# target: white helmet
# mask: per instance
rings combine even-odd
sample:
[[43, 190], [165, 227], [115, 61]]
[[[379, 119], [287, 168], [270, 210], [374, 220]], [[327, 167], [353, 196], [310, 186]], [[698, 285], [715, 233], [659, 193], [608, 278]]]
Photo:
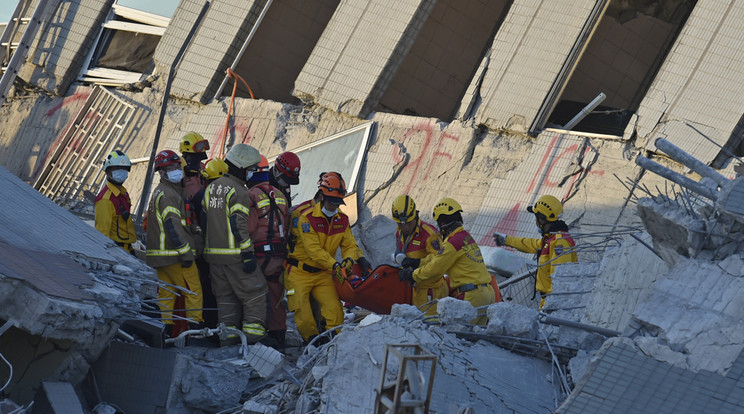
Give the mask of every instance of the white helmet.
[[257, 149], [247, 144], [239, 143], [232, 147], [225, 156], [225, 161], [229, 162], [236, 167], [240, 169], [248, 168], [257, 165], [261, 160], [261, 156]]
[[128, 156], [123, 152], [119, 150], [115, 150], [108, 154], [108, 155], [104, 161], [103, 166], [104, 171], [111, 167], [125, 167], [128, 171], [131, 170], [131, 162]]

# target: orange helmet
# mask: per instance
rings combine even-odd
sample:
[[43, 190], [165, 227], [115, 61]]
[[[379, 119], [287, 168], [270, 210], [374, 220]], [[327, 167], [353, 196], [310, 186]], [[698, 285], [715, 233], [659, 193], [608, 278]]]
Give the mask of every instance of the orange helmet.
[[269, 163], [264, 155], [261, 155], [261, 161], [257, 164], [257, 168], [256, 172], [268, 172], [269, 167]]
[[326, 197], [330, 197], [340, 199], [341, 201], [346, 194], [346, 187], [345, 182], [340, 174], [336, 172], [327, 172], [321, 174], [318, 184], [318, 188]]

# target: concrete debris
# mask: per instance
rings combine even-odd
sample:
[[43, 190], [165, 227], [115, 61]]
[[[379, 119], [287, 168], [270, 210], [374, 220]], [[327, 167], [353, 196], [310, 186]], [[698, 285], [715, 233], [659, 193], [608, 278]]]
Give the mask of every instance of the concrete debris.
[[[393, 304], [390, 315], [392, 317], [396, 317], [411, 320], [416, 319], [422, 316], [424, 313], [415, 306], [407, 304]], [[366, 321], [366, 317], [360, 324], [361, 325]]]
[[437, 313], [438, 311], [440, 321], [445, 324], [467, 324], [478, 316], [478, 312], [469, 302], [460, 300], [450, 297], [446, 297], [439, 300], [437, 304]]
[[538, 339], [538, 311], [519, 304], [515, 304], [507, 302], [500, 302], [489, 306], [487, 312], [488, 318], [487, 333], [499, 335], [504, 335], [523, 338]]
[[740, 277], [744, 276], [744, 261], [741, 254], [733, 254], [717, 264], [721, 269], [734, 276], [738, 276]]
[[527, 263], [531, 261], [526, 258], [518, 255], [499, 247], [480, 246], [483, 259], [489, 271], [500, 275], [504, 277], [509, 277], [519, 272], [522, 267]]
[[283, 355], [276, 350], [258, 343], [250, 346], [247, 353], [246, 360], [251, 367], [263, 378], [269, 377], [283, 362]]

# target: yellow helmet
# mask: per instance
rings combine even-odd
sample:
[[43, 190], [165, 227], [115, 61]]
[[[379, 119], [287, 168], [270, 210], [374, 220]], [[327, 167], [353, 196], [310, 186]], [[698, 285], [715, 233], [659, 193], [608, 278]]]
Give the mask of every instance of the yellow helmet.
[[537, 199], [534, 206], [528, 206], [526, 211], [536, 214], [541, 214], [548, 221], [555, 221], [561, 218], [563, 213], [563, 207], [560, 201], [555, 197], [551, 195], [543, 195]]
[[394, 221], [401, 224], [409, 222], [415, 219], [417, 215], [416, 205], [413, 199], [407, 195], [400, 195], [392, 202], [392, 212], [391, 214]]
[[189, 132], [181, 138], [180, 149], [181, 153], [203, 153], [210, 149], [208, 140], [206, 140], [199, 134], [195, 132]]
[[215, 179], [220, 177], [224, 174], [228, 172], [228, 165], [222, 159], [216, 158], [207, 162], [202, 172], [202, 176], [206, 179], [209, 180]]
[[455, 200], [451, 198], [443, 198], [436, 204], [433, 210], [433, 214], [434, 220], [438, 221], [441, 216], [448, 216], [463, 211], [459, 203]]

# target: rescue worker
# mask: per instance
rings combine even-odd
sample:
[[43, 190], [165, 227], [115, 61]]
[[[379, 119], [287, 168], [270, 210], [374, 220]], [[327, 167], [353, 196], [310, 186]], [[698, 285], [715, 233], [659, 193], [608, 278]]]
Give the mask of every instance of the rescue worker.
[[131, 205], [131, 200], [127, 190], [123, 185], [126, 180], [131, 169], [131, 161], [125, 153], [119, 150], [115, 150], [108, 154], [103, 165], [107, 180], [106, 184], [96, 198], [94, 206], [95, 212], [95, 228], [108, 237], [125, 250], [134, 255], [132, 244], [137, 241], [133, 219], [130, 213]]
[[[211, 279], [209, 273], [209, 265], [204, 258], [202, 254], [197, 257], [195, 261], [198, 269], [203, 292], [204, 318], [206, 326], [210, 328], [215, 328], [218, 324], [218, 320], [216, 308], [217, 302], [211, 287]], [[220, 177], [228, 171], [228, 166], [222, 159], [216, 158], [207, 162], [201, 172], [203, 178], [206, 184], [208, 184]], [[206, 233], [206, 214], [202, 206], [202, 201], [205, 189], [202, 189], [192, 196], [192, 201], [194, 214], [203, 233]], [[210, 339], [217, 339], [214, 335]]]
[[292, 199], [291, 194], [291, 185], [297, 185], [299, 182], [299, 177], [301, 166], [299, 157], [294, 152], [286, 151], [277, 157], [274, 164], [270, 169], [269, 180], [270, 185], [281, 190], [284, 194], [290, 208]]
[[[188, 226], [182, 191], [183, 170], [180, 157], [172, 150], [164, 150], [157, 154], [154, 164], [154, 171], [160, 175], [160, 183], [153, 192], [148, 209], [148, 217], [146, 263], [157, 270], [158, 278], [165, 283], [187, 289], [195, 294], [183, 294], [186, 308], [186, 317], [190, 319], [189, 329], [199, 329], [203, 327], [201, 286], [197, 269], [194, 263], [195, 252], [192, 243], [192, 235]], [[158, 292], [159, 305], [162, 311], [167, 335], [173, 334], [173, 317], [176, 295], [171, 289], [161, 289]]]
[[268, 288], [267, 334], [268, 338], [266, 344], [282, 350], [285, 345], [286, 329], [286, 311], [282, 303], [284, 288], [280, 280], [284, 262], [287, 256], [287, 239], [289, 219], [288, 203], [283, 192], [269, 183], [269, 166], [265, 157], [261, 155], [261, 161], [258, 165], [258, 169], [248, 181], [249, 192], [252, 203], [251, 212], [249, 220], [249, 230], [255, 247], [258, 264], [266, 280]]
[[521, 238], [510, 236], [499, 232], [493, 234], [494, 239], [497, 246], [509, 246], [526, 253], [535, 253], [538, 265], [535, 286], [535, 292], [539, 292], [541, 297], [539, 308], [544, 307], [546, 295], [552, 292], [552, 276], [557, 265], [566, 263], [577, 262], [577, 256], [574, 250], [575, 243], [568, 232], [568, 228], [565, 222], [561, 220], [563, 209], [562, 203], [556, 197], [549, 195], [540, 196], [533, 206], [528, 206], [527, 211], [535, 215], [536, 224], [542, 236], [541, 238]]
[[[399, 273], [400, 281], [406, 281], [416, 284], [441, 277], [442, 273], [446, 273], [449, 277], [451, 288], [451, 295], [459, 299], [468, 301], [475, 307], [485, 306], [495, 302], [495, 293], [491, 283], [492, 277], [486, 267], [479, 247], [470, 234], [463, 229], [462, 209], [458, 202], [451, 198], [442, 198], [433, 209], [433, 216], [444, 240], [437, 254], [420, 267], [414, 270], [410, 268], [403, 268]], [[470, 322], [474, 324], [485, 325], [487, 321], [487, 316], [481, 316]]]
[[[203, 256], [210, 265], [210, 274], [212, 281], [212, 289], [216, 297], [218, 306], [218, 319], [228, 327], [242, 329], [249, 343], [256, 343], [265, 336], [266, 304], [267, 284], [258, 266], [249, 228], [251, 202], [249, 191], [245, 184], [252, 176], [261, 160], [259, 152], [251, 146], [241, 143], [232, 147], [224, 157], [229, 171], [208, 185], [205, 191], [202, 203], [207, 218], [205, 251]], [[224, 339], [221, 345], [237, 344], [238, 337]]]
[[185, 199], [191, 202], [195, 194], [206, 187], [206, 183], [202, 175], [202, 161], [207, 159], [207, 155], [206, 151], [210, 149], [209, 142], [196, 132], [189, 132], [182, 137], [180, 144], [180, 149], [182, 156], [186, 163], [184, 170], [184, 183]]
[[[348, 217], [337, 208], [344, 203], [343, 198], [346, 194], [345, 183], [341, 175], [335, 172], [323, 174], [320, 182], [321, 200], [303, 212], [298, 219], [298, 239], [293, 251], [289, 254], [285, 283], [289, 305], [289, 311], [293, 311], [298, 330], [304, 340], [309, 343], [319, 332], [310, 302], [311, 295], [319, 303], [322, 316], [326, 322], [326, 328], [330, 330], [343, 323], [344, 313], [332, 277], [341, 278], [344, 271], [350, 275], [354, 260], [362, 267], [363, 273], [368, 274], [372, 269], [371, 264], [364, 257], [352, 234]], [[335, 255], [340, 246], [343, 262], [336, 262]], [[329, 337], [324, 337], [323, 342], [327, 341]]]
[[[420, 219], [414, 200], [409, 195], [401, 195], [394, 200], [392, 206], [392, 216], [397, 225], [395, 258], [401, 252], [407, 257], [399, 264], [403, 267], [409, 267], [415, 269], [425, 264], [440, 252], [442, 240], [438, 231], [434, 226]], [[432, 300], [445, 297], [449, 294], [447, 284], [442, 271], [438, 277], [434, 277], [416, 284], [413, 291], [413, 305], [420, 308]], [[427, 315], [436, 315], [436, 305], [425, 308]]]

